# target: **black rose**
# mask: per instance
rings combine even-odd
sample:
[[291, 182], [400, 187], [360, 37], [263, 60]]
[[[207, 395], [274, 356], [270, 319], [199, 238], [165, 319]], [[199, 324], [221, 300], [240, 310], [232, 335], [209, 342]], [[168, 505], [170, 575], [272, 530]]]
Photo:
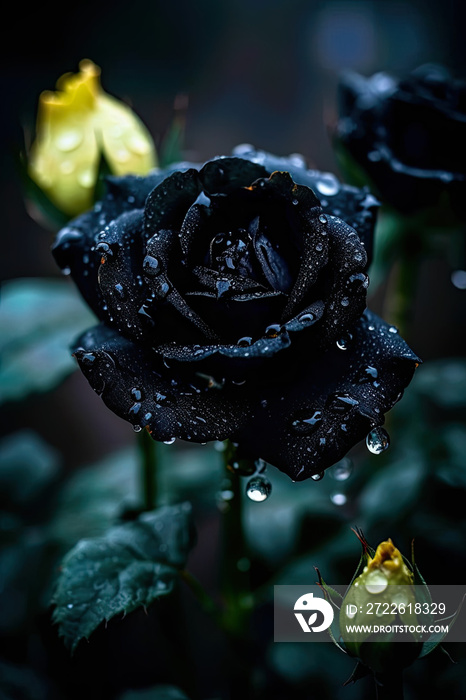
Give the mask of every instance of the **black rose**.
[[339, 184], [333, 175], [307, 170], [299, 158], [281, 159], [241, 147], [234, 157], [217, 158], [201, 166], [184, 163], [146, 177], [109, 178], [106, 198], [59, 233], [53, 252], [59, 265], [69, 271], [101, 323], [78, 339], [74, 353], [85, 376], [110, 409], [133, 425], [137, 430], [147, 426], [154, 440], [169, 441], [173, 438], [202, 442], [232, 438], [244, 455], [263, 458], [299, 481], [335, 463], [372, 428], [379, 425], [411, 379], [418, 359], [394, 329], [366, 309], [367, 269], [377, 202], [367, 191]]
[[[418, 68], [402, 81], [383, 73], [378, 73], [367, 79], [353, 72], [343, 77], [339, 86], [339, 120], [336, 132], [336, 140], [368, 175], [374, 189], [383, 200], [403, 213], [410, 214], [445, 203], [464, 221], [466, 186], [466, 82], [452, 79], [446, 70], [438, 66], [428, 65]], [[449, 202], [444, 198], [449, 194]]]

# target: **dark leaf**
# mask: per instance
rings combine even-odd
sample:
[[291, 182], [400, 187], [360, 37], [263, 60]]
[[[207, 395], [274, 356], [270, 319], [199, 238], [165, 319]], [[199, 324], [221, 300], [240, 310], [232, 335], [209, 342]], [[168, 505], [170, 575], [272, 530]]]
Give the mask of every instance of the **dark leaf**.
[[142, 514], [137, 521], [111, 528], [104, 536], [81, 541], [67, 554], [62, 563], [54, 597], [53, 621], [57, 624], [67, 647], [74, 651], [80, 640], [89, 637], [99, 624], [121, 613], [128, 613], [139, 607], [146, 607], [158, 598], [169, 594], [173, 589], [180, 568], [184, 567], [192, 542], [192, 532], [190, 522], [191, 509], [188, 503], [177, 506], [167, 506], [151, 512]]

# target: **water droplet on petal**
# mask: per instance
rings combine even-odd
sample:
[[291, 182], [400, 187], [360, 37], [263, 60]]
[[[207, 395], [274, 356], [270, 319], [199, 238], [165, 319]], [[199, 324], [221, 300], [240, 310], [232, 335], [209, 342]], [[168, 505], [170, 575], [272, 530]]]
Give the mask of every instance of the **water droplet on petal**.
[[144, 155], [148, 153], [150, 149], [150, 145], [148, 141], [137, 134], [131, 133], [126, 140], [126, 144], [131, 151], [137, 155]]
[[161, 271], [159, 260], [153, 256], [147, 255], [143, 261], [143, 271], [146, 276], [154, 276], [158, 275]]
[[237, 341], [237, 345], [241, 347], [249, 347], [252, 343], [252, 337], [246, 336], [241, 338]]
[[321, 177], [316, 184], [318, 191], [325, 196], [331, 196], [337, 194], [339, 190], [339, 185], [338, 181], [334, 175], [329, 172]]
[[320, 472], [320, 473], [313, 474], [311, 477], [311, 479], [315, 481], [319, 481], [323, 479], [325, 474], [324, 472]]
[[125, 294], [123, 286], [119, 283], [117, 283], [114, 287], [115, 291], [117, 295], [120, 299], [124, 299], [125, 298]]
[[388, 330], [389, 330], [389, 332], [394, 334], [398, 333], [398, 329], [396, 327], [392, 326], [390, 326]]
[[351, 340], [352, 340], [352, 334], [348, 333], [336, 341], [336, 344], [339, 349], [345, 351], [349, 348]]
[[265, 330], [265, 336], [269, 338], [274, 338], [278, 336], [281, 330], [281, 326], [278, 324], [270, 324]]
[[88, 168], [81, 171], [77, 176], [77, 180], [78, 184], [84, 188], [88, 189], [94, 186], [95, 182], [94, 172]]
[[115, 154], [115, 158], [118, 162], [123, 163], [127, 162], [130, 158], [131, 157], [130, 152], [126, 149], [119, 149]]
[[388, 582], [387, 578], [385, 577], [383, 573], [377, 570], [375, 570], [368, 573], [366, 577], [365, 584], [366, 591], [372, 594], [378, 594], [383, 592], [387, 588]]
[[326, 224], [328, 221], [327, 217], [323, 214], [322, 213], [319, 217], [319, 221], [323, 224]]
[[351, 411], [354, 408], [359, 405], [359, 401], [348, 394], [331, 394], [328, 399], [326, 405], [331, 411], [337, 413], [341, 415], [345, 415]]
[[255, 502], [263, 502], [269, 497], [271, 492], [272, 486], [269, 480], [265, 476], [259, 475], [250, 480], [247, 485], [246, 493], [249, 499]]
[[171, 437], [166, 440], [162, 441], [164, 442], [164, 444], [170, 445], [174, 443], [176, 439], [175, 437]]
[[92, 353], [85, 353], [81, 358], [82, 365], [83, 364], [87, 366], [90, 366], [95, 362], [96, 358], [94, 354]]
[[315, 430], [322, 419], [322, 412], [318, 410], [311, 415], [303, 415], [297, 418], [292, 422], [292, 426], [295, 431], [306, 435], [311, 433]]
[[389, 436], [386, 430], [381, 427], [377, 427], [368, 434], [366, 438], [366, 445], [369, 451], [374, 454], [380, 454], [389, 448], [390, 442]]
[[67, 130], [69, 131], [64, 131], [58, 135], [55, 141], [55, 144], [58, 149], [63, 152], [70, 152], [76, 149], [81, 144], [83, 139], [83, 133], [77, 130]]
[[309, 312], [310, 313], [305, 313], [298, 317], [299, 324], [300, 323], [304, 325], [310, 325], [314, 322], [315, 317], [313, 313]]

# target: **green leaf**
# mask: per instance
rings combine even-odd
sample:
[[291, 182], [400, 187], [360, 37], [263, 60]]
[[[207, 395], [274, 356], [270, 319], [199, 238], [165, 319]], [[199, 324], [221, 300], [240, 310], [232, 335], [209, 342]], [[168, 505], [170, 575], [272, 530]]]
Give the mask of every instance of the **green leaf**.
[[75, 337], [95, 322], [94, 316], [88, 309], [73, 286], [65, 280], [57, 279], [17, 279], [5, 283], [2, 288], [2, 299], [0, 307], [0, 350], [2, 357], [2, 363], [0, 369], [0, 402], [24, 399], [32, 393], [50, 390], [77, 367], [71, 355], [69, 347]]
[[[172, 164], [183, 160], [183, 150], [185, 135], [185, 106], [181, 104], [181, 108], [176, 111], [169, 128], [163, 140], [159, 150], [160, 166], [162, 168], [168, 167]], [[176, 110], [176, 102], [175, 107]]]
[[[430, 639], [423, 643], [420, 658], [426, 656], [434, 650], [444, 640], [448, 633], [439, 632], [431, 635]], [[435, 621], [439, 624], [443, 624], [448, 623], [448, 631], [450, 631], [459, 615], [463, 606], [466, 595], [464, 595], [456, 611], [451, 616]]]
[[29, 175], [27, 163], [27, 156], [23, 153], [17, 155], [16, 162], [23, 190], [24, 196], [30, 216], [51, 231], [56, 232], [68, 223], [71, 217], [59, 209], [48, 197], [35, 181]]
[[58, 626], [66, 646], [73, 652], [81, 639], [89, 637], [99, 624], [112, 618], [119, 613], [128, 613], [139, 607], [146, 607], [158, 598], [169, 594], [173, 589], [180, 568], [184, 567], [188, 554], [193, 542], [191, 522], [191, 506], [187, 503], [176, 506], [168, 506], [140, 515], [139, 520], [109, 529], [104, 536], [80, 541], [64, 558], [53, 601], [54, 605], [53, 620]]

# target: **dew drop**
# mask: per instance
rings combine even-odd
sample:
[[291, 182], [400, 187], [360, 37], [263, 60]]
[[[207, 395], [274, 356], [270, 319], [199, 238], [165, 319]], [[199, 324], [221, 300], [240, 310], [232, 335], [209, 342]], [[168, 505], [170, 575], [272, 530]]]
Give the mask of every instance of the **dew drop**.
[[141, 401], [142, 397], [142, 393], [141, 390], [135, 387], [131, 389], [131, 395], [135, 400], [136, 401]]
[[271, 492], [272, 486], [269, 480], [265, 476], [259, 475], [250, 480], [247, 485], [246, 493], [249, 499], [255, 502], [263, 502], [269, 497]]
[[353, 468], [351, 460], [346, 457], [339, 462], [334, 465], [329, 471], [332, 478], [338, 481], [346, 481], [351, 475]]
[[95, 355], [92, 353], [86, 353], [82, 356], [81, 360], [82, 364], [86, 365], [87, 366], [92, 366], [96, 359]]
[[323, 224], [326, 224], [328, 221], [327, 217], [323, 214], [322, 213], [319, 217], [319, 221]]
[[281, 326], [278, 324], [270, 324], [265, 330], [265, 336], [269, 338], [276, 338], [279, 334], [281, 330]]
[[170, 445], [174, 443], [176, 439], [175, 437], [171, 437], [166, 440], [162, 441], [164, 442], [164, 444]]
[[83, 133], [77, 130], [69, 130], [63, 132], [56, 137], [55, 144], [60, 151], [65, 152], [70, 152], [75, 150], [81, 144], [83, 139]]
[[369, 278], [365, 273], [360, 272], [355, 274], [350, 275], [347, 282], [347, 286], [354, 294], [359, 288], [367, 289], [369, 285]]
[[89, 169], [83, 169], [77, 176], [77, 181], [80, 186], [87, 189], [92, 188], [95, 183], [94, 173]]
[[120, 299], [124, 299], [125, 298], [125, 294], [123, 286], [119, 283], [117, 283], [114, 287], [115, 291], [117, 295]]
[[320, 472], [320, 473], [313, 474], [311, 477], [311, 479], [315, 481], [319, 481], [323, 479], [325, 474], [324, 472]]
[[304, 325], [311, 325], [315, 319], [315, 317], [313, 313], [309, 312], [310, 313], [305, 313], [298, 317], [298, 322]]
[[317, 427], [319, 423], [322, 419], [322, 411], [317, 410], [310, 416], [304, 416], [296, 418], [292, 423], [292, 426], [295, 431], [306, 435], [312, 433]]
[[131, 151], [137, 155], [144, 155], [148, 153], [150, 149], [150, 145], [147, 140], [136, 134], [132, 133], [126, 140], [126, 144]]
[[332, 412], [337, 413], [341, 415], [345, 415], [348, 413], [359, 404], [359, 401], [348, 394], [332, 394], [327, 401], [326, 405]]
[[390, 333], [394, 334], [398, 333], [398, 331], [396, 327], [394, 326], [390, 326], [388, 330], [389, 330]]
[[299, 201], [298, 203], [298, 199], [293, 199], [292, 202], [292, 204], [296, 206], [297, 204], [298, 206]]
[[130, 158], [131, 157], [130, 153], [127, 149], [121, 148], [115, 154], [115, 158], [118, 162], [123, 163], [127, 162]]
[[143, 428], [139, 425], [134, 425], [132, 426], [134, 431], [136, 432], [140, 432], [142, 429]]
[[339, 184], [336, 178], [330, 173], [328, 173], [319, 180], [316, 184], [318, 191], [325, 196], [331, 196], [337, 194], [339, 190]]
[[336, 341], [336, 344], [339, 349], [345, 351], [349, 348], [351, 340], [352, 340], [352, 335], [348, 333]]
[[366, 446], [370, 452], [377, 455], [383, 452], [389, 448], [390, 442], [389, 436], [386, 430], [382, 427], [378, 427], [369, 432], [366, 438]]
[[348, 307], [349, 303], [349, 299], [346, 297], [345, 297], [341, 299], [341, 302], [340, 302], [343, 307]]
[[340, 492], [335, 492], [330, 495], [330, 499], [333, 504], [339, 506], [346, 504], [347, 500], [347, 496], [344, 494]]
[[146, 276], [157, 276], [161, 271], [159, 260], [153, 256], [147, 255], [143, 261], [143, 270]]
[[388, 583], [387, 579], [382, 572], [376, 570], [368, 573], [366, 577], [365, 583], [365, 587], [368, 593], [374, 594], [378, 594], [383, 592], [387, 587]]
[[237, 345], [241, 347], [249, 347], [252, 343], [252, 337], [246, 336], [241, 338], [237, 341]]

